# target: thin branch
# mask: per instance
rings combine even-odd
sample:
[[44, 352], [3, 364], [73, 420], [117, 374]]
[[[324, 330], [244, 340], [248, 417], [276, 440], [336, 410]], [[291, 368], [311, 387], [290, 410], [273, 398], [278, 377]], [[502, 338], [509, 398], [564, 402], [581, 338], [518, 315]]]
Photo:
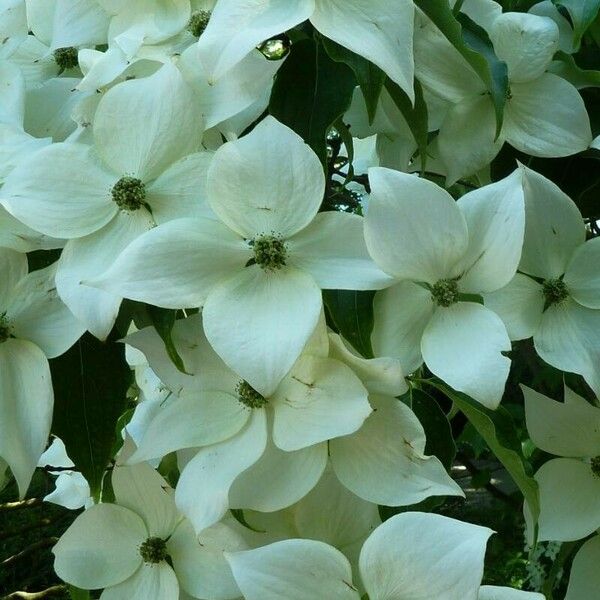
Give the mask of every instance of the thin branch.
[[18, 510], [19, 509], [28, 508], [38, 506], [42, 504], [43, 500], [39, 498], [32, 498], [28, 499], [14, 502], [0, 503], [0, 511]]
[[37, 600], [50, 597], [57, 595], [63, 595], [67, 590], [67, 586], [63, 585], [56, 585], [41, 591], [37, 592], [16, 591], [3, 598], [3, 600]]
[[58, 537], [49, 537], [33, 544], [16, 554], [11, 556], [3, 561], [0, 566], [6, 568], [21, 560], [22, 560], [39, 550], [45, 548], [55, 545], [58, 540]]
[[0, 540], [3, 540], [18, 536], [29, 531], [50, 525], [52, 523], [51, 519], [47, 518], [41, 518], [38, 522], [21, 527], [21, 528], [10, 530], [0, 532]]

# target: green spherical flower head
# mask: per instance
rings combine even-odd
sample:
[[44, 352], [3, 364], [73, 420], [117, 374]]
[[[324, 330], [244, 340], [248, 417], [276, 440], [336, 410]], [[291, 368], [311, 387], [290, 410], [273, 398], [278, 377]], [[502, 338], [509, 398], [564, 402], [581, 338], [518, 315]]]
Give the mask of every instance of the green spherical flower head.
[[457, 282], [454, 280], [445, 279], [437, 281], [431, 288], [431, 296], [433, 301], [439, 306], [448, 307], [458, 302], [458, 297], [459, 295]]
[[253, 240], [251, 244], [254, 250], [254, 256], [255, 262], [265, 270], [276, 270], [286, 265], [287, 249], [284, 242], [280, 237], [273, 235], [262, 235]]
[[567, 286], [562, 279], [548, 279], [543, 282], [543, 292], [547, 306], [549, 306], [561, 303], [567, 299], [569, 295], [569, 291]]
[[267, 60], [274, 61], [282, 60], [290, 52], [291, 44], [290, 40], [286, 36], [282, 38], [276, 38], [267, 40], [261, 43], [257, 48]]
[[591, 459], [591, 468], [592, 472], [595, 476], [600, 478], [600, 456], [598, 456]]
[[137, 210], [143, 206], [146, 195], [145, 187], [142, 181], [136, 178], [127, 176], [121, 178], [113, 187], [111, 191], [112, 197], [114, 201], [122, 210], [131, 211]]
[[141, 544], [139, 551], [145, 563], [156, 564], [166, 559], [168, 555], [166, 543], [163, 539], [156, 537], [150, 537]]
[[238, 396], [240, 402], [249, 408], [263, 408], [269, 401], [265, 398], [250, 385], [247, 381], [243, 380], [237, 385], [236, 389]]
[[57, 64], [62, 71], [73, 68], [78, 66], [78, 50], [74, 47], [64, 47], [56, 49], [53, 53], [54, 58]]
[[12, 335], [12, 329], [10, 323], [7, 318], [5, 313], [0, 313], [0, 343], [7, 341]]
[[201, 10], [193, 13], [188, 23], [187, 30], [195, 37], [200, 37], [205, 30], [209, 22], [211, 15], [211, 11], [205, 10]]

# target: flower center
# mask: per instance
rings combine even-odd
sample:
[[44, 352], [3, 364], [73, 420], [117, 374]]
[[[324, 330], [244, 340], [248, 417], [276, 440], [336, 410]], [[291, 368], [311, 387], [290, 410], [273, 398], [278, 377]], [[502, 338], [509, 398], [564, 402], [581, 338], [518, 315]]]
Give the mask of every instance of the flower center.
[[146, 195], [145, 187], [142, 181], [136, 178], [126, 176], [118, 180], [111, 190], [112, 197], [114, 201], [122, 210], [131, 211], [137, 210], [143, 206]]
[[200, 10], [192, 14], [187, 26], [188, 31], [195, 37], [200, 37], [205, 30], [207, 26], [211, 16], [211, 11], [205, 10]]
[[591, 468], [592, 472], [595, 476], [600, 478], [600, 456], [598, 456], [591, 459]]
[[456, 280], [444, 279], [435, 283], [431, 288], [431, 296], [433, 301], [438, 305], [444, 307], [448, 307], [458, 302], [458, 298], [459, 294]]
[[139, 552], [145, 563], [156, 564], [166, 559], [168, 554], [167, 549], [166, 542], [162, 539], [158, 537], [150, 537], [142, 543], [139, 549]]
[[269, 401], [258, 392], [246, 381], [242, 380], [237, 384], [236, 391], [238, 394], [238, 398], [240, 402], [249, 408], [263, 408]]
[[543, 282], [543, 292], [547, 306], [561, 303], [567, 299], [569, 295], [569, 291], [567, 286], [562, 279], [556, 278], [558, 279], [548, 279]]
[[287, 249], [285, 243], [280, 237], [273, 235], [262, 235], [249, 242], [254, 250], [254, 256], [255, 262], [265, 270], [276, 270], [286, 265]]
[[6, 313], [0, 313], [0, 343], [7, 341], [12, 335], [12, 328], [8, 319], [6, 316]]
[[275, 61], [282, 60], [290, 51], [291, 44], [290, 39], [286, 37], [269, 39], [258, 45], [257, 48], [268, 61]]
[[54, 50], [53, 55], [56, 62], [58, 66], [62, 71], [76, 67], [78, 64], [78, 50], [74, 47], [65, 47]]

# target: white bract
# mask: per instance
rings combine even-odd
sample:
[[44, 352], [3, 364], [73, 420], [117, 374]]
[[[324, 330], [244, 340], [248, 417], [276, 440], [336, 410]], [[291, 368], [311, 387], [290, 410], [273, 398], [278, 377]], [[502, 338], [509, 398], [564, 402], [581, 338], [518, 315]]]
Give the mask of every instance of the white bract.
[[587, 541], [579, 550], [574, 558], [571, 570], [568, 588], [565, 600], [587, 600], [593, 597], [600, 585], [600, 580], [598, 566], [600, 559], [600, 536], [596, 535]]
[[501, 400], [511, 361], [501, 353], [510, 350], [510, 341], [501, 319], [472, 296], [500, 289], [513, 277], [520, 257], [525, 220], [520, 170], [498, 182], [468, 193], [456, 202], [445, 190], [424, 179], [383, 168], [372, 168], [369, 172], [372, 192], [365, 221], [365, 235], [368, 248], [375, 262], [400, 283], [377, 294], [375, 300], [374, 349], [378, 355], [398, 357], [407, 372], [413, 372], [424, 360], [430, 370], [456, 389], [468, 394], [489, 408], [496, 408]]

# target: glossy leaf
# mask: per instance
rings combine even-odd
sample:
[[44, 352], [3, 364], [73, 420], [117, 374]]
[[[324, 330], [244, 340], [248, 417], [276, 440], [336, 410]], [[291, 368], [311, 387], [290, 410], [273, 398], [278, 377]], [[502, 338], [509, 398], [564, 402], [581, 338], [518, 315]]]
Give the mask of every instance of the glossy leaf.
[[573, 24], [574, 32], [574, 39], [575, 47], [578, 48], [583, 35], [588, 28], [594, 21], [600, 10], [600, 0], [553, 0], [556, 5], [564, 7], [568, 12]]

